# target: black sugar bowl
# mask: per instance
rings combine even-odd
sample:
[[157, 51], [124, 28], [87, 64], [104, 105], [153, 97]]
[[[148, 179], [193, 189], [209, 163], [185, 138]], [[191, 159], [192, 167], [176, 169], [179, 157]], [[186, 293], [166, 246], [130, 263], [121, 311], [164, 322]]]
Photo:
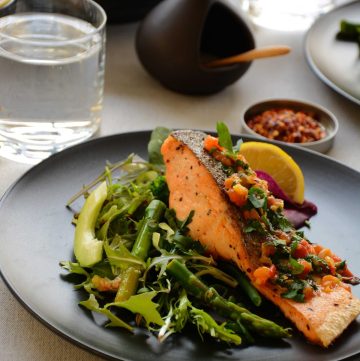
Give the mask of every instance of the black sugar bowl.
[[145, 18], [141, 23], [136, 34], [136, 50], [140, 61], [146, 70], [166, 87], [175, 91], [186, 94], [211, 94], [220, 91], [240, 78], [248, 69], [251, 63], [247, 62], [214, 68], [207, 67], [206, 62], [239, 54], [254, 48], [255, 44], [254, 38], [247, 24], [241, 16], [223, 0], [165, 0], [155, 7]]

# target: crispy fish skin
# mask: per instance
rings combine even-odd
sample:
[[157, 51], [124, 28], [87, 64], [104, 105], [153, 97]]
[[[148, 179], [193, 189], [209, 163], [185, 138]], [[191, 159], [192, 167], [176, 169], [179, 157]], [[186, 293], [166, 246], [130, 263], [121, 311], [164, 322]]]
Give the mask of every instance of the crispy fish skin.
[[246, 273], [252, 282], [263, 295], [277, 305], [305, 336], [311, 342], [327, 348], [360, 313], [360, 300], [353, 296], [351, 292], [341, 286], [337, 287], [331, 292], [320, 292], [306, 302], [301, 303], [281, 297], [282, 289], [278, 286], [268, 284], [264, 285], [256, 285], [253, 273], [260, 264], [259, 259], [262, 240], [243, 231], [244, 227], [240, 212], [228, 199], [223, 186], [226, 175], [221, 164], [210, 156], [203, 148], [203, 140], [207, 137], [205, 133], [186, 130], [174, 131], [166, 140], [161, 149], [166, 167], [166, 177], [170, 192], [169, 206], [175, 209], [178, 219], [185, 219], [191, 210], [195, 211], [193, 219], [189, 226], [191, 236], [200, 241], [213, 256], [232, 261], [236, 263], [240, 269]]

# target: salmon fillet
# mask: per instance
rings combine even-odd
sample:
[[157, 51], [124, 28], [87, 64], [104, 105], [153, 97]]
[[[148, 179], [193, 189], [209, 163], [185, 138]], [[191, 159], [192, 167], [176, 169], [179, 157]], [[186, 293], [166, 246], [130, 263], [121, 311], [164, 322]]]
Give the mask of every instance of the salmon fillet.
[[310, 342], [326, 347], [330, 345], [360, 313], [360, 301], [349, 290], [342, 287], [337, 287], [331, 292], [320, 291], [307, 301], [302, 303], [281, 297], [284, 290], [279, 286], [271, 284], [259, 285], [255, 282], [253, 271], [260, 266], [261, 244], [260, 236], [244, 232], [244, 223], [238, 208], [229, 201], [223, 186], [226, 176], [222, 164], [209, 155], [203, 148], [203, 143], [206, 133], [184, 130], [173, 132], [165, 141], [161, 150], [166, 167], [166, 177], [170, 193], [169, 206], [175, 210], [178, 218], [183, 219], [187, 217], [190, 211], [195, 211], [192, 221], [189, 225], [190, 235], [195, 239], [199, 240], [209, 253], [216, 257], [234, 262], [242, 271], [246, 273], [250, 280], [261, 293], [280, 308], [287, 318], [291, 320]]

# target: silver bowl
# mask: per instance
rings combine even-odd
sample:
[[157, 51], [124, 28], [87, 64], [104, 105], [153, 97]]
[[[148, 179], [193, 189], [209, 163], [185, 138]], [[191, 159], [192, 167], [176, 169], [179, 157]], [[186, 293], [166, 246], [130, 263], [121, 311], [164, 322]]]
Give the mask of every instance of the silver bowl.
[[241, 119], [242, 133], [249, 134], [255, 136], [260, 139], [266, 140], [267, 138], [259, 134], [250, 128], [247, 123], [251, 118], [267, 110], [284, 108], [291, 109], [295, 111], [301, 111], [314, 114], [316, 119], [324, 128], [326, 133], [325, 137], [317, 141], [302, 143], [293, 143], [276, 140], [271, 140], [276, 143], [283, 144], [293, 145], [302, 147], [313, 150], [318, 152], [325, 153], [332, 147], [339, 126], [336, 117], [329, 111], [323, 107], [316, 104], [297, 100], [283, 99], [270, 99], [255, 104], [249, 107], [244, 113]]

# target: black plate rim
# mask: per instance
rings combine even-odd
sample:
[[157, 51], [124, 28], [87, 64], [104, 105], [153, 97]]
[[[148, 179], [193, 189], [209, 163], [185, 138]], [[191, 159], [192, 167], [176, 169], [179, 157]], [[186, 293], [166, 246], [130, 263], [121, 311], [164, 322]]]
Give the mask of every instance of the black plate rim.
[[308, 64], [311, 69], [320, 80], [339, 94], [356, 104], [360, 105], [360, 99], [354, 96], [343, 89], [328, 78], [318, 67], [315, 63], [311, 54], [310, 45], [309, 46], [310, 38], [320, 22], [325, 21], [328, 14], [334, 13], [341, 9], [352, 6], [357, 3], [359, 4], [359, 0], [354, 0], [350, 2], [334, 8], [325, 14], [319, 17], [312, 25], [306, 34], [304, 44], [305, 42], [305, 56]]
[[[72, 344], [88, 352], [92, 353], [110, 360], [134, 361], [132, 359], [115, 357], [108, 353], [106, 350], [98, 348], [92, 344], [81, 340], [59, 329], [53, 325], [51, 321], [47, 320], [24, 302], [21, 296], [16, 290], [16, 286], [8, 280], [0, 264], [0, 276], [9, 290], [18, 302], [27, 311], [37, 320], [53, 332]], [[41, 167], [46, 167], [59, 157], [64, 157], [82, 148], [91, 146], [95, 147], [97, 143], [101, 143], [111, 139], [125, 137], [147, 136], [149, 139], [152, 129], [143, 130], [120, 133], [109, 135], [91, 139], [70, 147], [58, 153], [52, 155], [38, 164], [29, 169], [13, 182], [0, 198], [0, 209], [3, 203], [17, 185], [25, 178], [31, 175], [31, 173], [37, 170]], [[276, 143], [270, 140], [263, 140], [251, 135], [240, 134], [232, 134], [233, 138], [238, 139], [240, 138], [246, 141], [255, 141], [264, 142], [276, 145], [286, 150], [302, 153], [308, 153], [315, 157], [329, 163], [333, 164], [354, 175], [360, 177], [360, 172], [328, 156], [300, 146], [288, 144], [282, 144]], [[360, 354], [360, 352], [354, 352], [345, 356], [338, 360], [345, 360]], [[201, 130], [210, 134], [215, 134], [214, 132], [206, 130]]]

